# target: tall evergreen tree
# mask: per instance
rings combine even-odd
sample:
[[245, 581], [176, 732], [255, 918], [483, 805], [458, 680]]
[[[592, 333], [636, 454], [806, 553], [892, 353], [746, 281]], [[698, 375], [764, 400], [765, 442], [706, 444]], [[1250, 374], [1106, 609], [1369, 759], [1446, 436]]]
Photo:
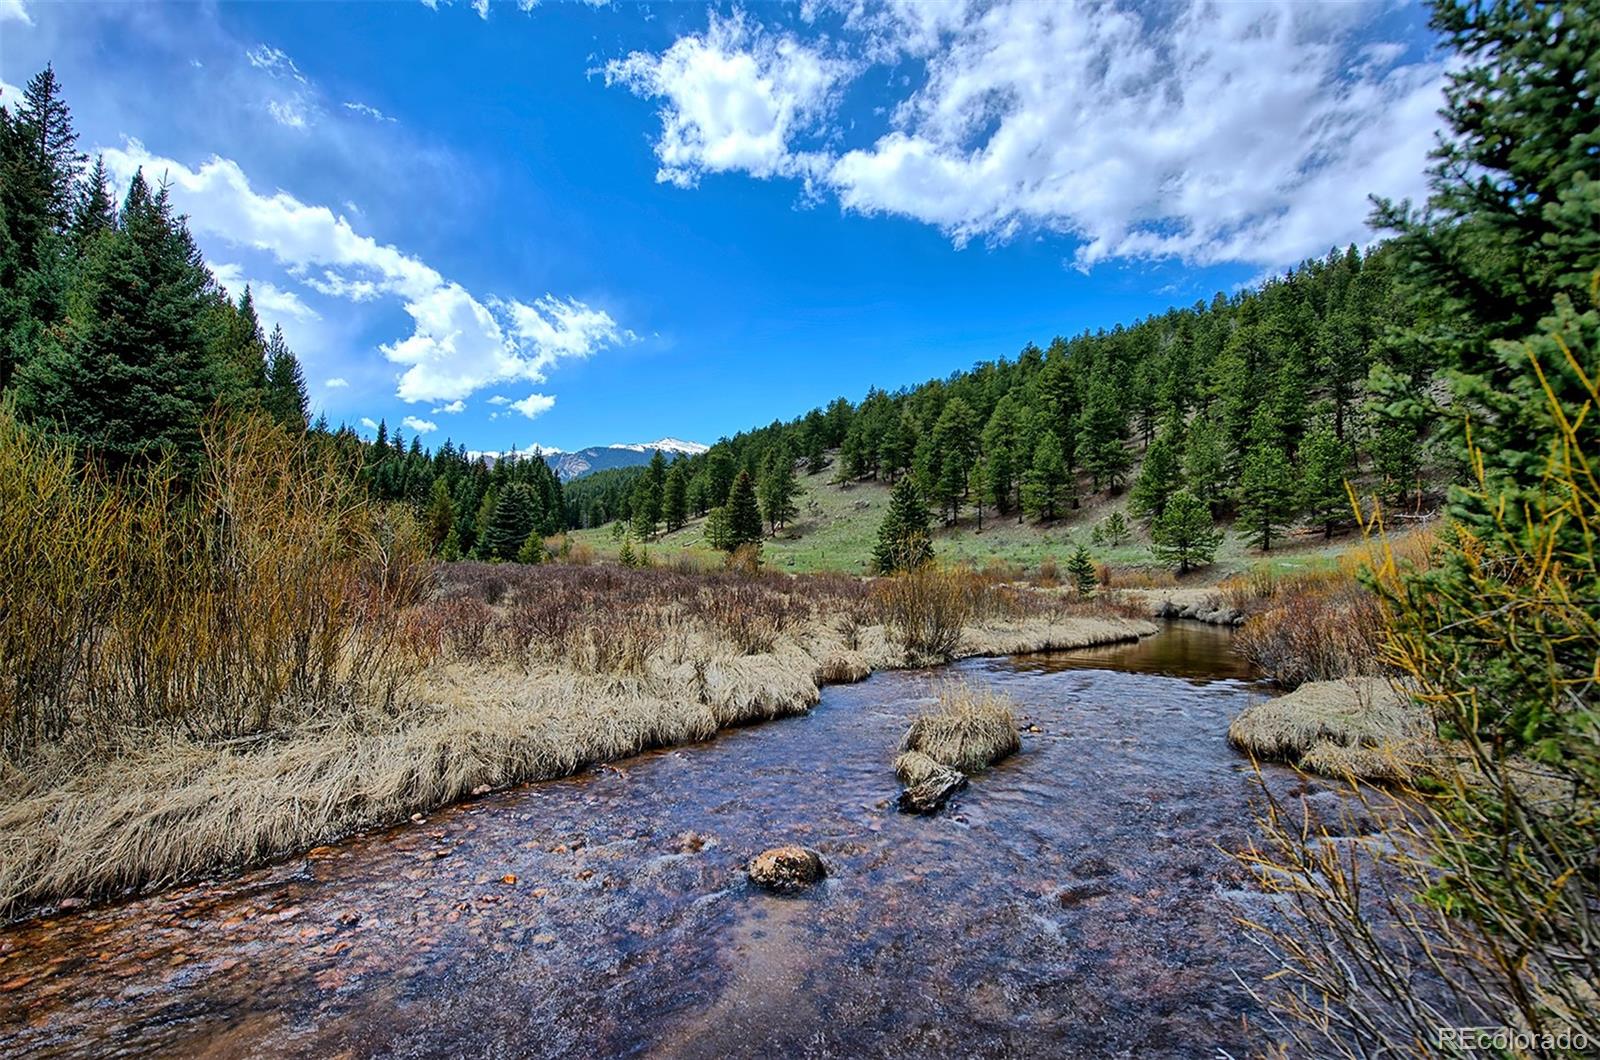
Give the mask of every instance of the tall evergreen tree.
[[1069, 499], [1068, 475], [1065, 466], [1061, 441], [1053, 431], [1046, 430], [1040, 438], [1022, 488], [1023, 507], [1028, 513], [1043, 521], [1050, 521], [1056, 518], [1060, 510]]
[[985, 460], [984, 496], [1002, 516], [1012, 510], [1014, 493], [1020, 469], [1016, 448], [1016, 410], [1010, 395], [1006, 394], [997, 402], [983, 431], [981, 444]]
[[688, 483], [686, 462], [681, 459], [673, 462], [667, 471], [663, 492], [663, 516], [668, 532], [681, 528], [687, 521], [689, 507], [688, 500]]
[[511, 483], [499, 492], [483, 530], [480, 551], [487, 559], [514, 560], [521, 548], [535, 528], [536, 515], [528, 486], [521, 483]]
[[1241, 473], [1239, 511], [1236, 527], [1253, 538], [1257, 547], [1263, 551], [1270, 550], [1273, 540], [1281, 536], [1296, 510], [1298, 490], [1291, 465], [1275, 435], [1268, 429], [1263, 429], [1245, 456]]
[[969, 492], [970, 476], [977, 459], [979, 440], [977, 424], [971, 408], [958, 396], [946, 403], [931, 432], [932, 466], [929, 471], [928, 494], [938, 505], [948, 524], [958, 519], [961, 503]]
[[762, 519], [757, 500], [754, 482], [747, 471], [739, 471], [730, 489], [727, 507], [728, 547], [730, 551], [744, 544], [759, 544], [764, 536]]
[[795, 500], [799, 489], [795, 474], [793, 459], [787, 447], [781, 445], [769, 453], [758, 486], [758, 499], [764, 516], [773, 534], [799, 512]]
[[77, 192], [77, 181], [87, 159], [79, 150], [69, 108], [63, 97], [52, 66], [48, 65], [30, 79], [24, 90], [22, 113], [16, 116], [27, 148], [33, 155], [39, 171], [45, 178], [40, 204], [53, 231], [64, 232], [70, 224]]
[[1338, 522], [1351, 517], [1352, 511], [1346, 485], [1350, 462], [1348, 446], [1339, 439], [1335, 425], [1319, 424], [1308, 436], [1302, 451], [1304, 465], [1301, 480], [1302, 491], [1301, 503], [1311, 521], [1322, 526], [1325, 539], [1331, 538]]
[[135, 176], [126, 199], [117, 233], [97, 243], [78, 280], [74, 300], [82, 315], [67, 343], [56, 346], [25, 366], [18, 381], [18, 403], [25, 414], [92, 448], [115, 467], [153, 451], [175, 451], [191, 463], [199, 451], [199, 420], [213, 402], [201, 321], [210, 278], [195, 256], [181, 221], [173, 220], [165, 196], [152, 195], [141, 174]]
[[1203, 500], [1214, 515], [1220, 514], [1232, 506], [1233, 478], [1223, 426], [1218, 420], [1201, 418], [1191, 425], [1186, 438], [1184, 457], [1183, 479], [1192, 493]]
[[1129, 505], [1134, 514], [1144, 519], [1153, 521], [1163, 513], [1167, 499], [1182, 485], [1179, 445], [1176, 435], [1178, 426], [1170, 422], [1147, 448], [1144, 462], [1130, 492]]
[[1079, 462], [1092, 478], [1095, 491], [1104, 488], [1114, 491], [1120, 488], [1131, 462], [1131, 457], [1124, 444], [1127, 418], [1121, 399], [1109, 378], [1102, 373], [1092, 383], [1084, 406], [1078, 441]]
[[280, 326], [275, 326], [266, 346], [265, 408], [276, 421], [292, 431], [305, 431], [308, 418], [308, 397], [303, 373], [297, 358], [289, 348]]
[[75, 201], [70, 229], [74, 251], [81, 256], [87, 254], [92, 241], [102, 233], [112, 230], [116, 226], [117, 211], [103, 157], [98, 155], [93, 167], [85, 179]]
[[[441, 477], [434, 480], [428, 508], [425, 517], [425, 529], [431, 550], [438, 553], [455, 530], [456, 522], [456, 508], [445, 479]], [[459, 549], [459, 538], [456, 547]]]
[[1152, 550], [1159, 562], [1177, 564], [1179, 575], [1186, 574], [1191, 568], [1211, 563], [1221, 536], [1213, 524], [1211, 514], [1206, 505], [1186, 489], [1180, 489], [1171, 496], [1161, 516], [1156, 520], [1151, 529]]
[[888, 509], [880, 526], [872, 560], [874, 571], [883, 574], [915, 569], [932, 558], [933, 552], [928, 525], [928, 513], [912, 476], [903, 476], [891, 492]]

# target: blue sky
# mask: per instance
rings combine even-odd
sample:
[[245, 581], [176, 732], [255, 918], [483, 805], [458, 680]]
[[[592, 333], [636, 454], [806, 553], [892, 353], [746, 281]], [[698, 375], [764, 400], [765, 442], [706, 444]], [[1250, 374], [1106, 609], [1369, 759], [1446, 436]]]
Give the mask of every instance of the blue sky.
[[448, 437], [485, 451], [632, 442], [670, 436], [706, 441], [878, 385], [907, 385], [1062, 334], [1110, 325], [1238, 286], [1340, 243], [1367, 240], [1365, 195], [1420, 196], [1443, 70], [1420, 10], [1407, 4], [1177, 1], [1168, 4], [928, 3], [784, 6], [384, 3], [108, 4], [0, 0], [0, 103], [47, 61], [56, 65], [83, 140], [125, 180], [136, 167], [167, 179], [219, 278], [234, 291], [250, 282], [266, 320], [281, 323], [305, 365], [313, 402], [335, 422], [386, 419], [434, 445]]

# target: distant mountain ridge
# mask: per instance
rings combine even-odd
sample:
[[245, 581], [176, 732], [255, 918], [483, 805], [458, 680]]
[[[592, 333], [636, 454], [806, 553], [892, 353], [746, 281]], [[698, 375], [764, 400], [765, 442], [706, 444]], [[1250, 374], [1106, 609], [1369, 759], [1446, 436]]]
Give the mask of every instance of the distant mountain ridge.
[[669, 437], [646, 443], [618, 443], [607, 446], [595, 446], [571, 452], [548, 451], [543, 454], [546, 461], [562, 481], [568, 481], [596, 471], [647, 464], [657, 450], [670, 457], [681, 455], [695, 455], [705, 452], [709, 447], [703, 444]]

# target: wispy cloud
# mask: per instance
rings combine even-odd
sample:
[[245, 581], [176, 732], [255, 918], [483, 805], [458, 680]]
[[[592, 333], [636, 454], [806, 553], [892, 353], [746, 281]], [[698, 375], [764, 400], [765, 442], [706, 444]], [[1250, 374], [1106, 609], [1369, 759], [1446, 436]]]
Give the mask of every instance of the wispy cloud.
[[347, 110], [379, 122], [393, 123], [398, 120], [386, 114], [381, 110], [373, 106], [358, 101], [345, 101], [342, 106]]

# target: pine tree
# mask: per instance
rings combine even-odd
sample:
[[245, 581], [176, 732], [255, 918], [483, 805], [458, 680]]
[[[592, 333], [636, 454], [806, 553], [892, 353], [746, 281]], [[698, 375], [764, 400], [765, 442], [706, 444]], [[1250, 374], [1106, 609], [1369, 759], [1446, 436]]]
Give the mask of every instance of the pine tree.
[[1131, 531], [1126, 519], [1120, 510], [1114, 510], [1096, 527], [1096, 531], [1099, 535], [1100, 542], [1109, 547], [1115, 548], [1121, 546], [1131, 535]]
[[536, 530], [529, 533], [524, 541], [517, 551], [515, 559], [519, 564], [530, 565], [535, 565], [544, 561], [546, 554], [542, 540]]
[[88, 253], [93, 240], [103, 233], [115, 229], [117, 218], [116, 203], [111, 191], [110, 180], [104, 165], [103, 155], [97, 157], [76, 198], [70, 229], [74, 250], [80, 257]]
[[686, 462], [681, 459], [673, 462], [667, 473], [663, 493], [663, 517], [669, 532], [679, 529], [687, 523], [688, 507], [688, 492]]
[[1094, 563], [1086, 548], [1079, 545], [1069, 560], [1067, 566], [1067, 570], [1078, 597], [1088, 597], [1093, 593], [1098, 582], [1098, 574]]
[[662, 519], [666, 470], [665, 459], [659, 450], [653, 454], [652, 459], [645, 472], [636, 481], [631, 497], [632, 526], [635, 534], [644, 542], [654, 535], [656, 526]]
[[773, 534], [790, 519], [799, 513], [795, 500], [799, 488], [794, 471], [793, 460], [786, 446], [781, 446], [769, 453], [758, 487], [758, 494], [761, 509]]
[[486, 559], [513, 560], [534, 529], [535, 514], [528, 487], [521, 483], [509, 483], [498, 495], [483, 531], [480, 550]]
[[1345, 482], [1350, 463], [1349, 448], [1340, 440], [1333, 425], [1323, 424], [1315, 428], [1308, 436], [1301, 453], [1304, 461], [1301, 503], [1311, 521], [1322, 526], [1325, 539], [1331, 538], [1336, 524], [1353, 513]]
[[254, 305], [252, 291], [247, 284], [233, 312], [227, 316], [227, 324], [211, 353], [217, 380], [216, 385], [222, 400], [233, 407], [246, 408], [264, 404], [267, 381], [267, 346]]
[[23, 367], [18, 379], [18, 405], [30, 419], [54, 426], [72, 440], [89, 446], [114, 467], [154, 452], [173, 451], [187, 467], [195, 466], [199, 448], [199, 422], [213, 401], [201, 323], [209, 279], [181, 222], [173, 220], [165, 195], [152, 195], [140, 174], [134, 176], [117, 231], [99, 240], [76, 280], [74, 302], [82, 315], [67, 343], [54, 346]]
[[275, 326], [266, 346], [267, 364], [264, 407], [277, 422], [293, 432], [305, 431], [308, 419], [308, 397], [303, 374], [298, 360], [289, 348], [280, 326]]
[[1192, 494], [1204, 499], [1213, 515], [1219, 515], [1230, 507], [1232, 500], [1232, 478], [1225, 437], [1220, 422], [1209, 419], [1200, 419], [1190, 426], [1186, 440], [1183, 470], [1183, 478]]
[[879, 573], [886, 574], [915, 569], [932, 558], [933, 552], [928, 526], [928, 514], [912, 476], [903, 476], [891, 491], [888, 509], [879, 529], [878, 538], [873, 554], [873, 568]]
[[620, 565], [626, 568], [633, 568], [639, 565], [638, 556], [633, 548], [631, 535], [625, 535], [622, 540], [618, 558]]
[[985, 460], [984, 497], [1002, 515], [1010, 513], [1019, 470], [1016, 449], [1016, 410], [1008, 393], [998, 401], [983, 431], [981, 442]]
[[816, 475], [826, 468], [826, 464], [824, 440], [820, 429], [811, 431], [807, 434], [805, 453], [807, 471], [808, 475]]
[[907, 412], [892, 416], [882, 432], [877, 451], [877, 466], [880, 474], [891, 482], [899, 474], [911, 466], [920, 440], [915, 422]]
[[1101, 372], [1092, 384], [1084, 406], [1078, 440], [1078, 455], [1083, 468], [1091, 475], [1095, 491], [1105, 488], [1114, 491], [1120, 488], [1132, 459], [1124, 444], [1127, 417], [1119, 396], [1110, 379]]
[[705, 540], [712, 548], [723, 551], [733, 551], [727, 509], [723, 506], [717, 506], [710, 509], [706, 516], [704, 527]]
[[707, 500], [711, 506], [726, 505], [736, 473], [731, 453], [722, 443], [712, 447], [707, 453], [705, 459], [705, 469], [708, 480]]
[[77, 139], [72, 123], [70, 110], [62, 96], [52, 66], [48, 65], [31, 79], [25, 88], [22, 113], [15, 116], [22, 128], [28, 149], [33, 153], [40, 172], [46, 176], [41, 203], [54, 231], [64, 232], [71, 222], [78, 177], [87, 159], [77, 148]]
[[430, 549], [438, 553], [443, 547], [446, 540], [454, 531], [457, 516], [454, 502], [444, 478], [436, 478], [433, 484], [428, 508], [425, 517], [425, 527]]
[[955, 397], [946, 404], [930, 435], [931, 465], [928, 469], [928, 493], [938, 505], [948, 524], [955, 522], [959, 515], [961, 503], [968, 493], [970, 475], [978, 452], [978, 435], [975, 420], [970, 408], [961, 398]]
[[1254, 538], [1258, 549], [1268, 552], [1274, 539], [1282, 535], [1296, 510], [1297, 490], [1292, 468], [1279, 443], [1271, 438], [1264, 438], [1254, 443], [1246, 455], [1241, 473], [1239, 513], [1236, 528]]
[[1060, 440], [1053, 431], [1045, 431], [1039, 441], [1022, 488], [1023, 507], [1030, 514], [1043, 521], [1050, 521], [1056, 518], [1060, 508], [1068, 497], [1068, 480]]
[[1180, 489], [1170, 497], [1162, 515], [1156, 520], [1151, 529], [1152, 551], [1159, 562], [1177, 563], [1179, 575], [1185, 574], [1192, 568], [1210, 563], [1220, 542], [1220, 534], [1215, 528], [1207, 506], [1186, 489]]
[[1138, 517], [1152, 521], [1161, 515], [1168, 497], [1183, 485], [1178, 444], [1172, 429], [1164, 429], [1146, 449], [1145, 460], [1130, 492], [1129, 507]]
[[757, 501], [754, 483], [747, 471], [740, 471], [730, 489], [727, 507], [728, 537], [727, 550], [732, 551], [745, 544], [759, 544], [764, 536], [763, 524]]

